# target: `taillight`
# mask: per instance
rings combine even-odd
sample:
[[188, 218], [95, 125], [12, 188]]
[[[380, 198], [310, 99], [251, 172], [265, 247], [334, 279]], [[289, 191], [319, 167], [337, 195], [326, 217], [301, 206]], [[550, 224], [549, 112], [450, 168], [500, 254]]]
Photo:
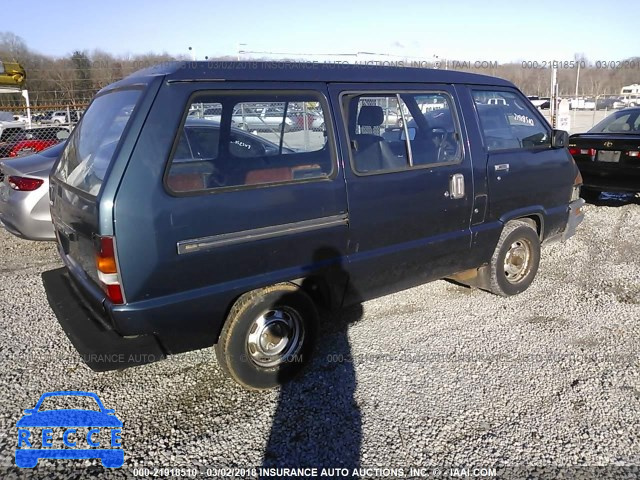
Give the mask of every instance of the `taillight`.
[[9, 176], [8, 179], [9, 186], [13, 189], [19, 191], [33, 191], [40, 187], [44, 182], [43, 180], [33, 178], [17, 176]]
[[596, 149], [592, 148], [586, 149], [577, 148], [573, 147], [568, 149], [571, 155], [588, 155], [593, 157], [597, 154]]
[[124, 304], [124, 298], [117, 268], [115, 244], [114, 238], [110, 236], [103, 236], [99, 238], [99, 251], [96, 257], [96, 265], [100, 282], [103, 289], [111, 301], [115, 304]]
[[640, 151], [628, 151], [627, 154], [628, 156], [633, 157], [639, 157], [640, 155]]

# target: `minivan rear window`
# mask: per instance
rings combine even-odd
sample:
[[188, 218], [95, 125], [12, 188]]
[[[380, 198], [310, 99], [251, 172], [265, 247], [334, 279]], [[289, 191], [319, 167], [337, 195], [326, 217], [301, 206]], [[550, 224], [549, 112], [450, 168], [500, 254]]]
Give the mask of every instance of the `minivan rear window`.
[[61, 157], [54, 174], [56, 178], [69, 185], [94, 196], [98, 194], [106, 173], [122, 134], [132, 114], [141, 93], [139, 89], [117, 91], [100, 96], [95, 99], [74, 130]]

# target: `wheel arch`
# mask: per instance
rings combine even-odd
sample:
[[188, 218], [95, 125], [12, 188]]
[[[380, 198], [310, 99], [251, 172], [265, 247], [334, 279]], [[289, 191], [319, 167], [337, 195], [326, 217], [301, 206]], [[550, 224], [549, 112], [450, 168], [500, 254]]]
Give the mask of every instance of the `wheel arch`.
[[500, 220], [503, 225], [505, 225], [510, 221], [519, 220], [528, 223], [531, 227], [535, 229], [541, 241], [544, 239], [545, 232], [544, 215], [543, 210], [534, 210], [536, 211], [520, 212], [513, 212], [504, 216]]

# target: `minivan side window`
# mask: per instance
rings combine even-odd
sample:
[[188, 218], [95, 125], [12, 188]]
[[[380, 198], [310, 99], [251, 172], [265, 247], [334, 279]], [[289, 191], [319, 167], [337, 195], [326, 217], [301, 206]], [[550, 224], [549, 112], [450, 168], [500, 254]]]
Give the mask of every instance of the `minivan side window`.
[[456, 163], [461, 162], [462, 152], [459, 130], [451, 98], [444, 92], [422, 92], [416, 93], [347, 93], [342, 97], [350, 141], [352, 164], [355, 172], [359, 174], [371, 174]]
[[325, 127], [326, 109], [319, 95], [314, 93], [264, 92], [239, 93], [235, 92], [208, 92], [195, 96], [189, 104], [186, 118], [180, 129], [166, 176], [166, 183], [169, 190], [178, 193], [283, 183], [330, 178], [334, 164]]
[[551, 137], [549, 129], [538, 117], [519, 95], [506, 91], [474, 90], [473, 95], [487, 151], [493, 151], [509, 149], [546, 148], [551, 147]]

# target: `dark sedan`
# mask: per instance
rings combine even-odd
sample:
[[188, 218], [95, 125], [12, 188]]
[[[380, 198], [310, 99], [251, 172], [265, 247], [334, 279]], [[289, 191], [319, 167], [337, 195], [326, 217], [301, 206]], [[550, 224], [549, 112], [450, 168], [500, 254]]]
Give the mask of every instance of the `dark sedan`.
[[640, 108], [628, 108], [613, 113], [585, 133], [575, 134], [570, 137], [569, 150], [577, 163], [583, 178], [583, 187], [588, 194], [597, 194], [603, 191], [624, 192], [640, 192]]

